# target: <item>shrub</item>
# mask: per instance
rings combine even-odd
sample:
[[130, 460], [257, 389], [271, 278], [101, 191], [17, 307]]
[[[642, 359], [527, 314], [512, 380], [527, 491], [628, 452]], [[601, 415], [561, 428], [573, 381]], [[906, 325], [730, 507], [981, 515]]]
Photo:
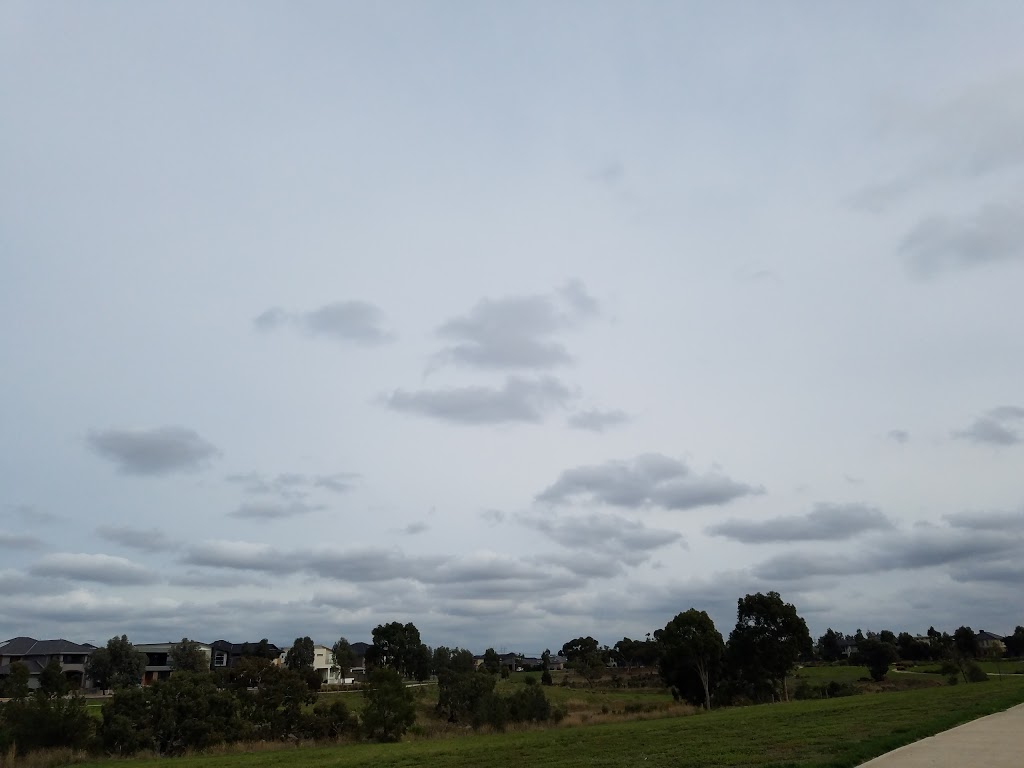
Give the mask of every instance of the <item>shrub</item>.
[[415, 721], [415, 705], [411, 690], [407, 688], [398, 672], [386, 667], [378, 667], [371, 674], [364, 691], [366, 703], [363, 712], [362, 720], [364, 732], [371, 739], [384, 742], [399, 741], [406, 731]]
[[553, 684], [552, 677], [549, 670], [544, 670], [541, 677], [541, 684], [549, 686]]

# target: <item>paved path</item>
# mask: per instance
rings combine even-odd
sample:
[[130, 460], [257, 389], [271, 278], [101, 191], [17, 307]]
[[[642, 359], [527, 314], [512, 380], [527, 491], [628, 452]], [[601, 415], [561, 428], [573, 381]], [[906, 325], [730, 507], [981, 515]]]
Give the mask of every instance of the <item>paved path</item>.
[[1006, 711], [978, 719], [897, 749], [862, 764], [861, 768], [964, 768], [973, 766], [977, 768], [1022, 768], [1024, 764], [1024, 705], [1018, 705]]

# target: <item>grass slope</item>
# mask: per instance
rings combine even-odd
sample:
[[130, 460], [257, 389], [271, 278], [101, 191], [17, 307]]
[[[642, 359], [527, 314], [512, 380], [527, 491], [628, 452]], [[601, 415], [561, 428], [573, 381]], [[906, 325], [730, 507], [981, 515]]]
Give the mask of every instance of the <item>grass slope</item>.
[[387, 745], [361, 744], [162, 760], [122, 760], [92, 765], [114, 768], [146, 768], [153, 766], [180, 768], [299, 768], [352, 768], [356, 766], [391, 768], [420, 766], [518, 768], [529, 766], [568, 768], [576, 766], [674, 766], [678, 768], [732, 767], [737, 768], [849, 768], [891, 749], [967, 721], [1024, 702], [1024, 680], [1009, 679], [985, 683], [819, 701], [807, 701], [729, 709], [687, 717], [484, 735], [471, 735]]

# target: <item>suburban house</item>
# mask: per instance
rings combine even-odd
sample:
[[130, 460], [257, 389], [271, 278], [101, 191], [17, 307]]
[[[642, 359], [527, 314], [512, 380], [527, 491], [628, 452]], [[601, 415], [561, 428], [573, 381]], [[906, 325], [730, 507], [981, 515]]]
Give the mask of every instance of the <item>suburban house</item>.
[[980, 629], [976, 634], [979, 648], [986, 653], [991, 653], [997, 650], [1001, 653], [1005, 652], [1006, 648], [1003, 637]]
[[5, 677], [11, 673], [11, 663], [20, 662], [29, 669], [29, 686], [33, 689], [39, 688], [39, 675], [45, 666], [53, 660], [57, 660], [61, 664], [63, 673], [75, 687], [83, 687], [85, 682], [85, 668], [87, 660], [96, 647], [90, 644], [77, 644], [63, 639], [39, 641], [29, 637], [17, 637], [0, 643], [0, 677]]
[[[365, 648], [369, 644], [361, 643], [354, 643], [352, 648], [356, 657], [353, 667], [348, 670], [348, 676], [343, 678], [340, 669], [336, 667], [332, 649], [322, 645], [314, 645], [314, 652], [313, 669], [319, 676], [322, 685], [336, 685], [352, 683], [358, 678], [355, 677], [365, 674]], [[283, 665], [290, 647], [281, 650], [277, 663]], [[354, 646], [365, 646], [360, 654]]]
[[843, 656], [848, 658], [853, 654], [857, 652], [857, 643], [854, 636], [840, 636], [837, 644], [840, 652]]
[[264, 640], [257, 643], [233, 643], [223, 640], [217, 640], [210, 644], [211, 652], [211, 669], [230, 668], [236, 666], [241, 659], [248, 656], [261, 656], [272, 660], [277, 658], [283, 653], [279, 647]]
[[[167, 642], [169, 643], [141, 644], [133, 644], [136, 650], [147, 655], [147, 662], [142, 681], [142, 685], [148, 685], [159, 680], [165, 680], [170, 677], [171, 669], [168, 658], [171, 647], [179, 643]], [[199, 648], [206, 656], [209, 663], [212, 658], [212, 649], [210, 645], [198, 643]]]

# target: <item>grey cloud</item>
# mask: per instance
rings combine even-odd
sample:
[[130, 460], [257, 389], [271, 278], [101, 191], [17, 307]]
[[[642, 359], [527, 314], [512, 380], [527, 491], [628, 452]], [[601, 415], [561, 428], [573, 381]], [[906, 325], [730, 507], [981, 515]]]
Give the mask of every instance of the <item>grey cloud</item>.
[[430, 527], [426, 522], [418, 521], [407, 525], [402, 531], [405, 535], [417, 535], [426, 532]]
[[122, 473], [136, 475], [159, 475], [202, 469], [219, 451], [192, 429], [168, 426], [146, 430], [121, 430], [115, 429], [93, 432], [87, 437], [88, 444], [99, 455], [114, 462]]
[[1019, 550], [1022, 543], [1020, 538], [984, 531], [968, 534], [964, 531], [932, 526], [919, 526], [913, 530], [889, 534], [867, 543], [862, 551], [848, 555], [832, 555], [825, 553], [787, 553], [773, 557], [754, 567], [752, 572], [758, 577], [769, 580], [794, 580], [823, 575], [869, 574], [899, 570], [908, 570], [957, 564], [967, 561], [981, 561]]
[[793, 516], [782, 516], [759, 521], [730, 519], [708, 527], [706, 533], [733, 539], [745, 543], [762, 543], [786, 541], [839, 541], [848, 539], [868, 531], [893, 529], [893, 523], [878, 509], [861, 504], [835, 504], [819, 503], [807, 515]]
[[719, 475], [696, 475], [683, 462], [658, 454], [643, 454], [630, 461], [612, 461], [602, 465], [583, 466], [564, 471], [555, 482], [537, 496], [537, 501], [555, 504], [577, 500], [628, 508], [652, 506], [676, 510], [683, 510], [712, 505], [721, 505], [743, 496], [762, 493], [763, 489], [740, 483]]
[[320, 474], [308, 475], [296, 473], [282, 473], [272, 476], [257, 472], [226, 475], [226, 481], [241, 486], [245, 492], [255, 494], [271, 494], [287, 498], [294, 498], [306, 496], [311, 490], [319, 488], [336, 493], [345, 493], [353, 488], [360, 475], [353, 473], [340, 472], [331, 474]]
[[1011, 586], [1017, 590], [1024, 581], [1024, 564], [1018, 559], [1010, 560], [1003, 559], [994, 561], [968, 562], [960, 565], [953, 569], [950, 574], [954, 581], [963, 583], [976, 582], [986, 582], [1001, 583]]
[[1010, 512], [993, 511], [989, 512], [964, 512], [945, 515], [944, 520], [952, 527], [965, 529], [1004, 532], [1024, 532], [1024, 511]]
[[67, 581], [61, 577], [55, 578], [46, 578], [35, 575], [31, 575], [19, 570], [8, 569], [0, 571], [0, 595], [11, 596], [22, 596], [58, 594], [67, 590], [68, 586]]
[[139, 564], [124, 558], [101, 554], [69, 553], [55, 553], [43, 557], [30, 567], [29, 572], [39, 576], [61, 578], [78, 581], [87, 581], [119, 586], [152, 584], [160, 580], [157, 574]]
[[290, 518], [307, 514], [325, 509], [324, 505], [315, 505], [296, 500], [284, 502], [268, 501], [244, 502], [235, 510], [228, 514], [232, 517], [255, 520], [273, 520]]
[[374, 548], [340, 552], [325, 550], [298, 556], [303, 568], [325, 578], [356, 582], [371, 582], [404, 579], [427, 581], [438, 567], [449, 559], [443, 556], [410, 556], [396, 550]]
[[912, 142], [916, 150], [923, 149], [919, 162], [913, 167], [882, 182], [870, 185], [852, 197], [853, 206], [873, 212], [881, 212], [919, 188], [953, 178], [975, 178], [1024, 164], [1024, 111], [1018, 99], [1008, 96], [1021, 91], [1021, 76], [1017, 76], [978, 84], [938, 104], [911, 107], [898, 116], [893, 126], [897, 129], [894, 134]]
[[499, 524], [504, 522], [506, 518], [506, 515], [503, 511], [495, 509], [486, 509], [479, 513], [481, 518], [492, 524]]
[[7, 507], [8, 514], [13, 517], [19, 517], [27, 523], [38, 524], [48, 524], [60, 521], [62, 518], [58, 516], [40, 509], [34, 505], [28, 504], [15, 504]]
[[569, 426], [575, 429], [603, 432], [606, 428], [617, 426], [627, 422], [631, 419], [628, 414], [620, 410], [603, 411], [599, 410], [589, 410], [572, 414], [568, 419]]
[[325, 337], [335, 341], [348, 342], [364, 345], [379, 345], [392, 340], [394, 335], [385, 328], [385, 316], [382, 310], [374, 305], [363, 301], [341, 301], [328, 304], [311, 311], [295, 313], [276, 307], [268, 309], [254, 319], [253, 324], [258, 331], [269, 332], [287, 325], [295, 326], [310, 335]]
[[574, 394], [556, 378], [548, 377], [532, 380], [509, 376], [501, 389], [483, 386], [414, 391], [396, 390], [384, 399], [389, 408], [397, 411], [418, 414], [446, 421], [464, 424], [492, 424], [516, 422], [539, 423], [553, 409], [565, 407]]
[[208, 541], [192, 546], [184, 556], [183, 562], [192, 565], [227, 569], [260, 571], [276, 574], [294, 573], [300, 569], [301, 563], [297, 562], [291, 553], [276, 549], [268, 545], [241, 541]]
[[158, 529], [142, 529], [121, 525], [101, 525], [96, 528], [97, 534], [107, 540], [125, 547], [150, 552], [157, 552], [173, 550], [180, 544]]
[[905, 237], [900, 247], [912, 269], [921, 276], [930, 276], [950, 268], [965, 268], [1012, 261], [1024, 261], [1024, 212], [1020, 205], [990, 204], [969, 218], [961, 217], [934, 216], [921, 221]]
[[571, 363], [572, 359], [565, 346], [554, 338], [556, 334], [573, 326], [577, 320], [596, 315], [600, 312], [598, 302], [587, 293], [582, 281], [571, 281], [554, 296], [542, 295], [482, 300], [465, 315], [450, 319], [437, 330], [439, 335], [454, 342], [435, 356], [434, 364], [452, 363], [487, 369], [547, 369]]
[[901, 444], [906, 444], [910, 439], [910, 435], [908, 431], [897, 429], [889, 430], [887, 437], [894, 442]]
[[1024, 419], [1024, 409], [1016, 406], [1001, 406], [992, 409], [984, 416], [978, 418], [965, 429], [952, 432], [955, 438], [967, 440], [973, 442], [1001, 446], [1008, 446], [1023, 442], [1016, 423]]
[[619, 561], [631, 565], [636, 565], [646, 560], [651, 551], [673, 544], [685, 543], [682, 534], [672, 530], [650, 528], [639, 521], [608, 513], [593, 513], [585, 516], [552, 518], [520, 515], [517, 522], [539, 532], [549, 539], [568, 549], [603, 553], [608, 563]]
[[535, 556], [532, 561], [545, 566], [555, 566], [566, 570], [580, 577], [587, 578], [609, 578], [623, 575], [626, 571], [622, 563], [599, 552], [569, 551], [570, 552], [547, 553]]
[[601, 309], [599, 301], [587, 292], [585, 284], [580, 279], [573, 279], [564, 284], [559, 292], [562, 297], [576, 316], [583, 317], [600, 315]]
[[39, 538], [25, 534], [17, 534], [0, 531], [0, 549], [37, 549], [43, 546], [43, 542]]

